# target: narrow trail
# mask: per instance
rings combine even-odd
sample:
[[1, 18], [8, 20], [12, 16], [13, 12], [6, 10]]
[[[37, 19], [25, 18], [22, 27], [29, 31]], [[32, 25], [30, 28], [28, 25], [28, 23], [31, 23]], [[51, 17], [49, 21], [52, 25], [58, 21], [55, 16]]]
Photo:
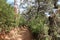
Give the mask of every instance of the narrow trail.
[[16, 28], [12, 30], [7, 34], [1, 33], [0, 36], [0, 40], [32, 40], [32, 36], [30, 31], [29, 31], [27, 27], [23, 27], [19, 28]]

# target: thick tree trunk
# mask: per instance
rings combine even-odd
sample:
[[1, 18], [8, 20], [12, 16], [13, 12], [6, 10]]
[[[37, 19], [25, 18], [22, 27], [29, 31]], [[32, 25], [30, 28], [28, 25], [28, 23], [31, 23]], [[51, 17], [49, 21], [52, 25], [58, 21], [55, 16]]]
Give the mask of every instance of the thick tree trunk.
[[52, 14], [49, 18], [49, 26], [48, 35], [52, 37], [52, 39], [50, 40], [56, 40], [57, 30], [56, 31], [57, 26], [56, 28], [55, 17], [54, 13], [52, 17]]

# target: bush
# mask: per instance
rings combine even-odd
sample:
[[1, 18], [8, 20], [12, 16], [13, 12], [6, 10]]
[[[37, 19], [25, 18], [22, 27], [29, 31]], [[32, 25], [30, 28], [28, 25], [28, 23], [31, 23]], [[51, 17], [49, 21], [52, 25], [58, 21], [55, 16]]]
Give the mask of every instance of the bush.
[[18, 25], [15, 24], [17, 23], [16, 18], [14, 11], [14, 8], [8, 4], [7, 5], [6, 0], [0, 0], [1, 5], [0, 3], [1, 7], [0, 5], [0, 32], [2, 30], [6, 31], [4, 30], [8, 31], [12, 26], [12, 28]]

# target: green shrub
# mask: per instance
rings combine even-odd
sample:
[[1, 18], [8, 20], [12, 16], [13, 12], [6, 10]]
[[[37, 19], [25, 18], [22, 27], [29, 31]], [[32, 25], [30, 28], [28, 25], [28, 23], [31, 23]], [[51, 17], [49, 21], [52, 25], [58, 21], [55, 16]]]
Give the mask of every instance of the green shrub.
[[27, 25], [26, 19], [22, 16], [24, 15], [20, 15], [19, 23], [19, 27], [21, 25]]
[[[14, 8], [5, 2], [7, 1], [5, 0], [0, 0], [1, 5], [0, 3], [1, 7], [0, 5], [0, 31], [5, 29], [6, 31], [10, 30], [11, 26], [12, 28], [18, 25], [15, 24], [17, 24], [16, 15], [15, 17]], [[18, 18], [18, 17], [17, 16], [17, 18]]]
[[[45, 22], [45, 17], [44, 17], [40, 15], [38, 16], [36, 17], [38, 18], [32, 18], [28, 23], [28, 24], [30, 27], [32, 31], [33, 32], [37, 32], [35, 33], [43, 31], [44, 26]], [[41, 19], [41, 17], [42, 17], [42, 18]]]

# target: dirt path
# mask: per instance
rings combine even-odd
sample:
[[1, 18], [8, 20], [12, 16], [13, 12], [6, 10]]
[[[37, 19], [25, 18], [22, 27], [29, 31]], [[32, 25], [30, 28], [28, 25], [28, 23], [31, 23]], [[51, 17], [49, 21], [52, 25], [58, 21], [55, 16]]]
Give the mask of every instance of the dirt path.
[[16, 28], [12, 30], [7, 34], [1, 33], [0, 36], [0, 40], [32, 40], [32, 36], [30, 31], [29, 31], [27, 27], [23, 27], [19, 28]]

